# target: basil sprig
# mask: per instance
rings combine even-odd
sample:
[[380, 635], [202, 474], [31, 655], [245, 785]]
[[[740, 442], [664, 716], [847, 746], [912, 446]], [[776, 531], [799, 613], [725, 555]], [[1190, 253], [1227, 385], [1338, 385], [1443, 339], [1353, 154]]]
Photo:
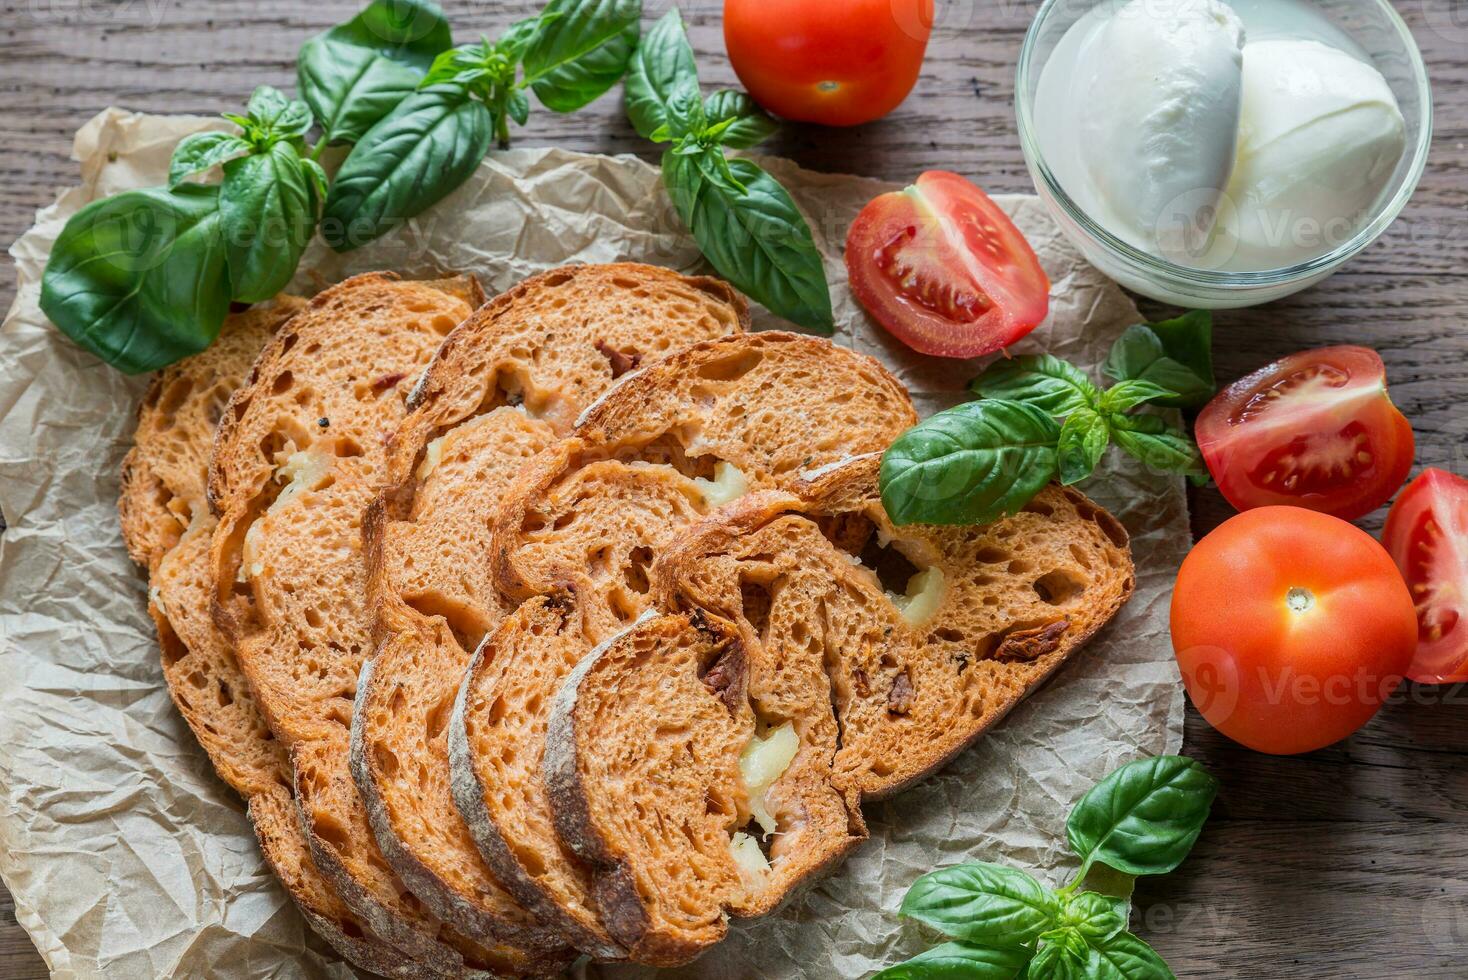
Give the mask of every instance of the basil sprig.
[[625, 88], [626, 113], [640, 136], [669, 145], [662, 158], [663, 178], [673, 204], [709, 262], [723, 276], [775, 314], [814, 330], [829, 334], [833, 328], [833, 313], [824, 264], [808, 224], [788, 193], [776, 180], [749, 160], [726, 158], [724, 148], [749, 148], [774, 134], [777, 124], [743, 93], [726, 90], [702, 98], [693, 53], [676, 7], [659, 20], [641, 41], [629, 68]]
[[[925, 924], [953, 940], [879, 973], [873, 980], [1004, 980], [1057, 977], [1079, 980], [1175, 980], [1170, 968], [1150, 946], [1128, 930], [1130, 901], [1116, 893], [1129, 893], [1134, 876], [1161, 874], [1174, 870], [1192, 849], [1207, 819], [1219, 785], [1196, 761], [1180, 756], [1161, 756], [1126, 764], [1096, 785], [1074, 806], [1067, 823], [1067, 841], [1083, 863], [1069, 886], [1051, 890], [1023, 870], [972, 861], [918, 877], [903, 900], [900, 915]], [[1109, 877], [1107, 892], [1085, 889], [1085, 884]]]
[[880, 478], [883, 506], [896, 523], [984, 524], [1020, 510], [1052, 479], [1069, 486], [1089, 478], [1112, 443], [1155, 470], [1183, 474], [1198, 483], [1208, 480], [1198, 449], [1188, 434], [1159, 415], [1134, 411], [1148, 405], [1192, 404], [1212, 395], [1211, 318], [1205, 311], [1157, 324], [1141, 324], [1128, 329], [1112, 347], [1105, 370], [1117, 383], [1102, 390], [1077, 366], [1050, 354], [1028, 355], [997, 361], [969, 385], [982, 399], [935, 415], [901, 435], [883, 456]]
[[[499, 39], [453, 48], [448, 24], [436, 6], [426, 0], [372, 0], [357, 16], [307, 41], [298, 55], [299, 101], [266, 86], [256, 90], [242, 114], [224, 113], [237, 131], [196, 133], [180, 141], [170, 163], [167, 187], [125, 193], [84, 207], [66, 223], [43, 276], [41, 307], [55, 325], [80, 345], [128, 374], [154, 370], [203, 349], [217, 337], [231, 302], [254, 303], [271, 298], [287, 285], [319, 224], [326, 242], [340, 252], [356, 248], [442, 199], [472, 174], [496, 138], [508, 145], [508, 119], [524, 125], [529, 115], [528, 91], [553, 111], [572, 111], [608, 90], [625, 72], [639, 33], [640, 0], [552, 0], [538, 16], [512, 24]], [[331, 143], [353, 146], [332, 182], [318, 160]], [[217, 168], [224, 174], [217, 187], [194, 182]], [[721, 117], [743, 112], [738, 102], [719, 108]], [[759, 129], [757, 124], [740, 131], [746, 140]], [[313, 127], [320, 133], [313, 146], [306, 141]]]
[[641, 0], [551, 0], [537, 17], [513, 23], [498, 40], [485, 39], [444, 51], [435, 58], [417, 89], [366, 131], [343, 163], [327, 199], [323, 224], [324, 238], [333, 249], [342, 253], [361, 246], [441, 200], [471, 175], [495, 141], [503, 148], [510, 143], [509, 121], [524, 125], [529, 115], [528, 89], [551, 110], [569, 113], [609, 90], [625, 73], [638, 39]]
[[[81, 346], [129, 374], [153, 370], [206, 348], [217, 336], [232, 301], [257, 302], [275, 295], [289, 281], [317, 222], [326, 176], [305, 154], [304, 135], [314, 123], [309, 107], [263, 86], [254, 92], [244, 114], [224, 114], [240, 131], [197, 133], [179, 142], [169, 166], [169, 186], [128, 192], [88, 204], [70, 219], [56, 243], [42, 279], [41, 308], [51, 320]], [[190, 178], [218, 166], [223, 168], [223, 182], [216, 187], [190, 183]]]

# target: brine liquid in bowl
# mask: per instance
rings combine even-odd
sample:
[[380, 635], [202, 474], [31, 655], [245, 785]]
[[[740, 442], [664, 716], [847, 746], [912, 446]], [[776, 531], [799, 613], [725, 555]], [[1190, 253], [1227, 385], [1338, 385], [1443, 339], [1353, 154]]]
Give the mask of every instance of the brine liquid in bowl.
[[1032, 100], [1032, 138], [1054, 181], [1090, 220], [1137, 251], [1188, 269], [1230, 273], [1258, 273], [1306, 265], [1350, 243], [1383, 210], [1410, 165], [1409, 128], [1396, 96], [1370, 52], [1316, 4], [1300, 0], [1135, 0], [1097, 4], [1063, 31], [1043, 65]]

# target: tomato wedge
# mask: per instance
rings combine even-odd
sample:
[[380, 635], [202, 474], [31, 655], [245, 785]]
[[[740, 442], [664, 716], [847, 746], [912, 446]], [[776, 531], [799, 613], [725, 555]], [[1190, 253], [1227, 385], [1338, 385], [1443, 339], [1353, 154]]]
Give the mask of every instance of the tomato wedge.
[[992, 353], [1020, 339], [1040, 324], [1048, 313], [1050, 283], [1031, 246], [1005, 213], [973, 183], [951, 172], [928, 171], [904, 190], [881, 195], [867, 204], [849, 230], [845, 257], [852, 291], [871, 315], [904, 344], [924, 354], [965, 359]]
[[1468, 480], [1439, 469], [1427, 469], [1399, 496], [1388, 516], [1382, 539], [1402, 573], [1416, 606], [1418, 621], [1418, 647], [1407, 676], [1422, 683], [1450, 683], [1468, 680]]
[[1196, 424], [1197, 442], [1209, 470], [1228, 501], [1240, 511], [1267, 505], [1294, 505], [1353, 521], [1384, 504], [1408, 477], [1416, 445], [1410, 424], [1388, 397], [1383, 361], [1375, 351], [1357, 346], [1337, 346], [1301, 352], [1277, 361], [1227, 387], [1202, 410]]

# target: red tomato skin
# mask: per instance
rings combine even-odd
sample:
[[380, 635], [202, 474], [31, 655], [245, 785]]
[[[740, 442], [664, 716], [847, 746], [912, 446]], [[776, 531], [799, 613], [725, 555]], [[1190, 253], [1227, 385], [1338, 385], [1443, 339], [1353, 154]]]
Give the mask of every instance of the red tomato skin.
[[[1189, 697], [1213, 728], [1246, 747], [1269, 754], [1293, 754], [1316, 750], [1346, 737], [1367, 723], [1402, 680], [1416, 644], [1417, 625], [1412, 600], [1389, 554], [1366, 533], [1337, 518], [1297, 507], [1261, 507], [1233, 517], [1199, 542], [1183, 563], [1175, 586], [1170, 617], [1174, 649]], [[1312, 600], [1303, 612], [1289, 608], [1291, 589], [1307, 589]]]
[[933, 0], [844, 0], [838, 5], [812, 0], [725, 0], [724, 31], [727, 51], [737, 76], [753, 98], [765, 108], [788, 120], [849, 127], [885, 116], [908, 96], [919, 74], [934, 19]]
[[[1199, 414], [1196, 427], [1197, 441], [1207, 467], [1225, 498], [1239, 511], [1270, 505], [1305, 507], [1350, 521], [1365, 516], [1387, 502], [1409, 475], [1415, 454], [1415, 437], [1410, 424], [1387, 396], [1384, 366], [1377, 352], [1363, 347], [1339, 346], [1300, 352], [1262, 368], [1223, 389]], [[1289, 445], [1328, 444], [1331, 431], [1344, 431], [1349, 422], [1368, 437], [1372, 462], [1325, 491], [1308, 488], [1296, 491], [1277, 485], [1267, 486], [1257, 478], [1258, 470], [1269, 470], [1268, 459], [1290, 456]], [[1361, 398], [1342, 398], [1338, 404], [1309, 404], [1292, 408], [1288, 394], [1279, 403], [1297, 416], [1291, 425], [1272, 424], [1266, 431], [1256, 423], [1230, 421], [1250, 397], [1259, 393], [1284, 374], [1323, 365], [1351, 373], [1351, 382], [1344, 390]]]
[[[1415, 597], [1422, 601], [1417, 650], [1407, 676], [1423, 684], [1445, 684], [1468, 681], [1468, 479], [1434, 467], [1424, 470], [1395, 501], [1384, 525], [1383, 541]], [[1434, 637], [1427, 617], [1434, 612], [1433, 586], [1444, 588], [1447, 598], [1439, 600], [1453, 605], [1454, 621], [1444, 634]], [[1431, 517], [1439, 536], [1432, 553], [1424, 553], [1423, 519]], [[1423, 559], [1432, 564], [1429, 568], [1419, 567]]]
[[[877, 196], [864, 207], [849, 229], [844, 258], [853, 295], [883, 328], [916, 352], [961, 360], [995, 353], [1025, 336], [1048, 316], [1050, 282], [1032, 247], [1006, 214], [970, 180], [949, 172], [928, 170], [906, 189]], [[916, 278], [928, 287], [930, 301], [940, 306], [963, 307], [959, 299], [979, 297], [978, 305], [954, 317], [919, 301], [904, 280]], [[882, 266], [884, 254], [894, 261], [911, 260], [913, 275], [901, 275]]]

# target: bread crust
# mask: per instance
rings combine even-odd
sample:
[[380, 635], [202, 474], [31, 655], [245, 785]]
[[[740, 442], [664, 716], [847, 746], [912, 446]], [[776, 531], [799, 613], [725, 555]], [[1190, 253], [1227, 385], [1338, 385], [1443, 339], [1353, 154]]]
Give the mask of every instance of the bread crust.
[[[588, 922], [570, 913], [530, 876], [506, 841], [484, 802], [490, 787], [483, 782], [474, 763], [466, 725], [466, 709], [471, 691], [488, 665], [487, 654], [494, 648], [496, 636], [490, 635], [479, 645], [459, 687], [449, 725], [449, 754], [453, 799], [477, 846], [497, 876], [527, 905], [568, 939], [572, 945], [599, 960], [618, 960], [626, 957], [626, 950], [615, 942], [601, 923]], [[565, 626], [573, 622], [574, 597], [568, 595], [532, 598], [516, 612], [516, 617], [535, 616], [543, 609]]]

